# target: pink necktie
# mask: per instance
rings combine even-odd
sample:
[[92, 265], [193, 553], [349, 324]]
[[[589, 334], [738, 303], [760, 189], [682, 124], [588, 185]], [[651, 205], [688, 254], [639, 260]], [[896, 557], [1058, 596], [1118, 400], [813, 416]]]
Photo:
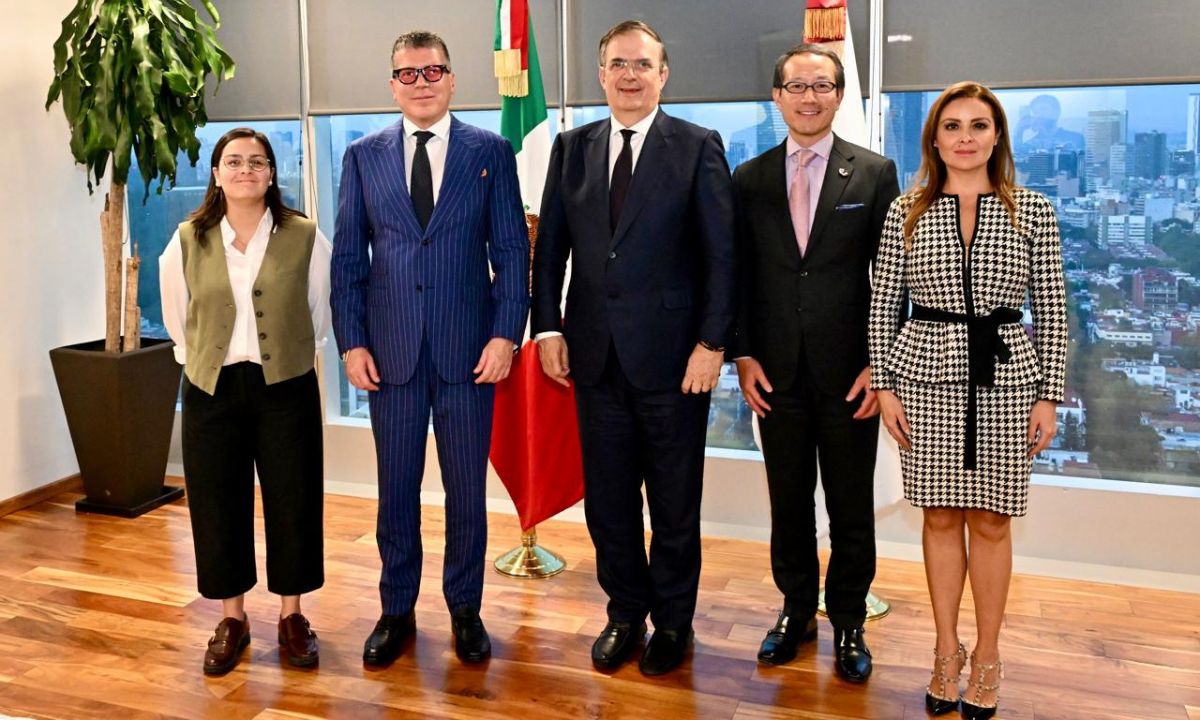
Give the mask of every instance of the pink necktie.
[[816, 157], [816, 153], [804, 148], [797, 150], [798, 161], [788, 197], [789, 209], [800, 253], [803, 258], [806, 251], [809, 237], [809, 186], [806, 168]]

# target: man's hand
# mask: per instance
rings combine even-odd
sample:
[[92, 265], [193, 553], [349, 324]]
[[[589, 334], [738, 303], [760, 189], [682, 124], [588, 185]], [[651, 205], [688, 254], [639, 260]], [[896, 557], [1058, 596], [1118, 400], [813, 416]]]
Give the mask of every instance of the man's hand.
[[562, 335], [553, 335], [537, 341], [538, 354], [542, 369], [545, 375], [566, 387], [570, 386], [568, 379], [569, 372], [567, 343]]
[[860, 393], [864, 393], [862, 402], [852, 417], [857, 420], [866, 419], [874, 416], [880, 412], [876, 391], [871, 389], [871, 372], [870, 367], [866, 367], [860, 372], [845, 399], [848, 403], [853, 401]]
[[1056, 403], [1048, 400], [1038, 400], [1031, 409], [1028, 428], [1027, 441], [1030, 447], [1028, 455], [1031, 459], [1049, 446], [1057, 431], [1056, 408]]
[[364, 347], [358, 347], [347, 351], [344, 362], [347, 378], [355, 388], [366, 391], [379, 391], [380, 377], [371, 353]]
[[474, 384], [496, 383], [506, 378], [510, 373], [514, 351], [514, 346], [511, 339], [500, 337], [491, 339], [483, 349], [478, 363], [472, 372], [478, 375]]
[[698, 394], [710, 391], [716, 386], [724, 356], [723, 351], [710, 351], [697, 343], [688, 361], [684, 379], [681, 385], [681, 392]]
[[876, 394], [883, 424], [890, 435], [894, 438], [901, 449], [906, 450], [911, 450], [911, 429], [908, 423], [900, 400], [891, 390], [878, 390]]
[[756, 415], [762, 418], [772, 409], [761, 395], [759, 388], [768, 393], [774, 392], [759, 362], [753, 358], [746, 357], [735, 360], [739, 379], [739, 383], [744, 400]]

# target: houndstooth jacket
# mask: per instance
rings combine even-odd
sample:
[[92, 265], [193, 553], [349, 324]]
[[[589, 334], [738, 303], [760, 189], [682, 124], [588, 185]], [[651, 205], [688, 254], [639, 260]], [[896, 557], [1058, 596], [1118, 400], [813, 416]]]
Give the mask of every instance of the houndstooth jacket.
[[910, 320], [898, 329], [903, 292], [907, 287], [912, 303], [953, 313], [983, 316], [1000, 307], [1023, 308], [1029, 295], [1034, 329], [1032, 341], [1020, 323], [1000, 325], [1001, 337], [1012, 353], [1009, 362], [996, 364], [996, 386], [1038, 385], [1038, 398], [1063, 401], [1067, 339], [1066, 305], [1061, 247], [1056, 216], [1047, 198], [1035, 192], [1019, 187], [1015, 192], [1019, 231], [1012, 223], [1004, 204], [993, 194], [980, 196], [974, 236], [964, 263], [964, 243], [960, 231], [958, 196], [944, 194], [927, 210], [914, 229], [911, 251], [904, 250], [903, 224], [910, 201], [905, 195], [892, 202], [884, 227], [874, 271], [874, 288], [869, 324], [869, 344], [873, 389], [892, 389], [897, 375], [923, 383], [967, 382], [968, 377], [967, 324]]

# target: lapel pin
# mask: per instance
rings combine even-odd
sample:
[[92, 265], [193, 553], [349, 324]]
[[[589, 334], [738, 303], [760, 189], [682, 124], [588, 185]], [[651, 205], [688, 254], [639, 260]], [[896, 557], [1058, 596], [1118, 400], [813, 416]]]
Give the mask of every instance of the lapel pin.
[[480, 177], [482, 178], [486, 178], [488, 174], [488, 172], [487, 168], [484, 168], [481, 173]]
[[847, 169], [843, 167], [838, 169], [838, 174], [842, 177], [848, 177], [850, 173]]

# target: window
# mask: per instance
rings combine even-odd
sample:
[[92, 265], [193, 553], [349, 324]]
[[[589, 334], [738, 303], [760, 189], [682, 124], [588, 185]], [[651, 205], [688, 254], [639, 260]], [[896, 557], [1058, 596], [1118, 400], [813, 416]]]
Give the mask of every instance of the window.
[[[175, 186], [157, 193], [157, 181], [151, 183], [149, 196], [144, 204], [145, 185], [135, 164], [130, 170], [127, 187], [130, 238], [137, 245], [142, 261], [139, 269], [138, 302], [142, 312], [141, 335], [148, 338], [167, 338], [167, 332], [163, 323], [159, 282], [158, 259], [177, 227], [203, 200], [211, 172], [210, 161], [213, 148], [221, 136], [233, 128], [247, 126], [244, 122], [212, 122], [196, 131], [201, 143], [198, 162], [193, 168], [185, 152], [176, 157], [178, 168]], [[268, 136], [277, 159], [277, 175], [284, 203], [294, 208], [303, 210], [301, 144], [301, 127], [298, 121], [256, 121], [248, 125]]]
[[[1056, 208], [1063, 240], [1070, 329], [1066, 400], [1058, 409], [1059, 430], [1051, 448], [1036, 458], [1036, 473], [1200, 486], [1200, 232], [1200, 179], [1196, 154], [1200, 149], [1200, 84], [997, 91], [1010, 125], [1019, 182], [1050, 197]], [[925, 116], [937, 93], [885, 94], [885, 152], [897, 162], [903, 184], [911, 181], [920, 161], [920, 135]]]

